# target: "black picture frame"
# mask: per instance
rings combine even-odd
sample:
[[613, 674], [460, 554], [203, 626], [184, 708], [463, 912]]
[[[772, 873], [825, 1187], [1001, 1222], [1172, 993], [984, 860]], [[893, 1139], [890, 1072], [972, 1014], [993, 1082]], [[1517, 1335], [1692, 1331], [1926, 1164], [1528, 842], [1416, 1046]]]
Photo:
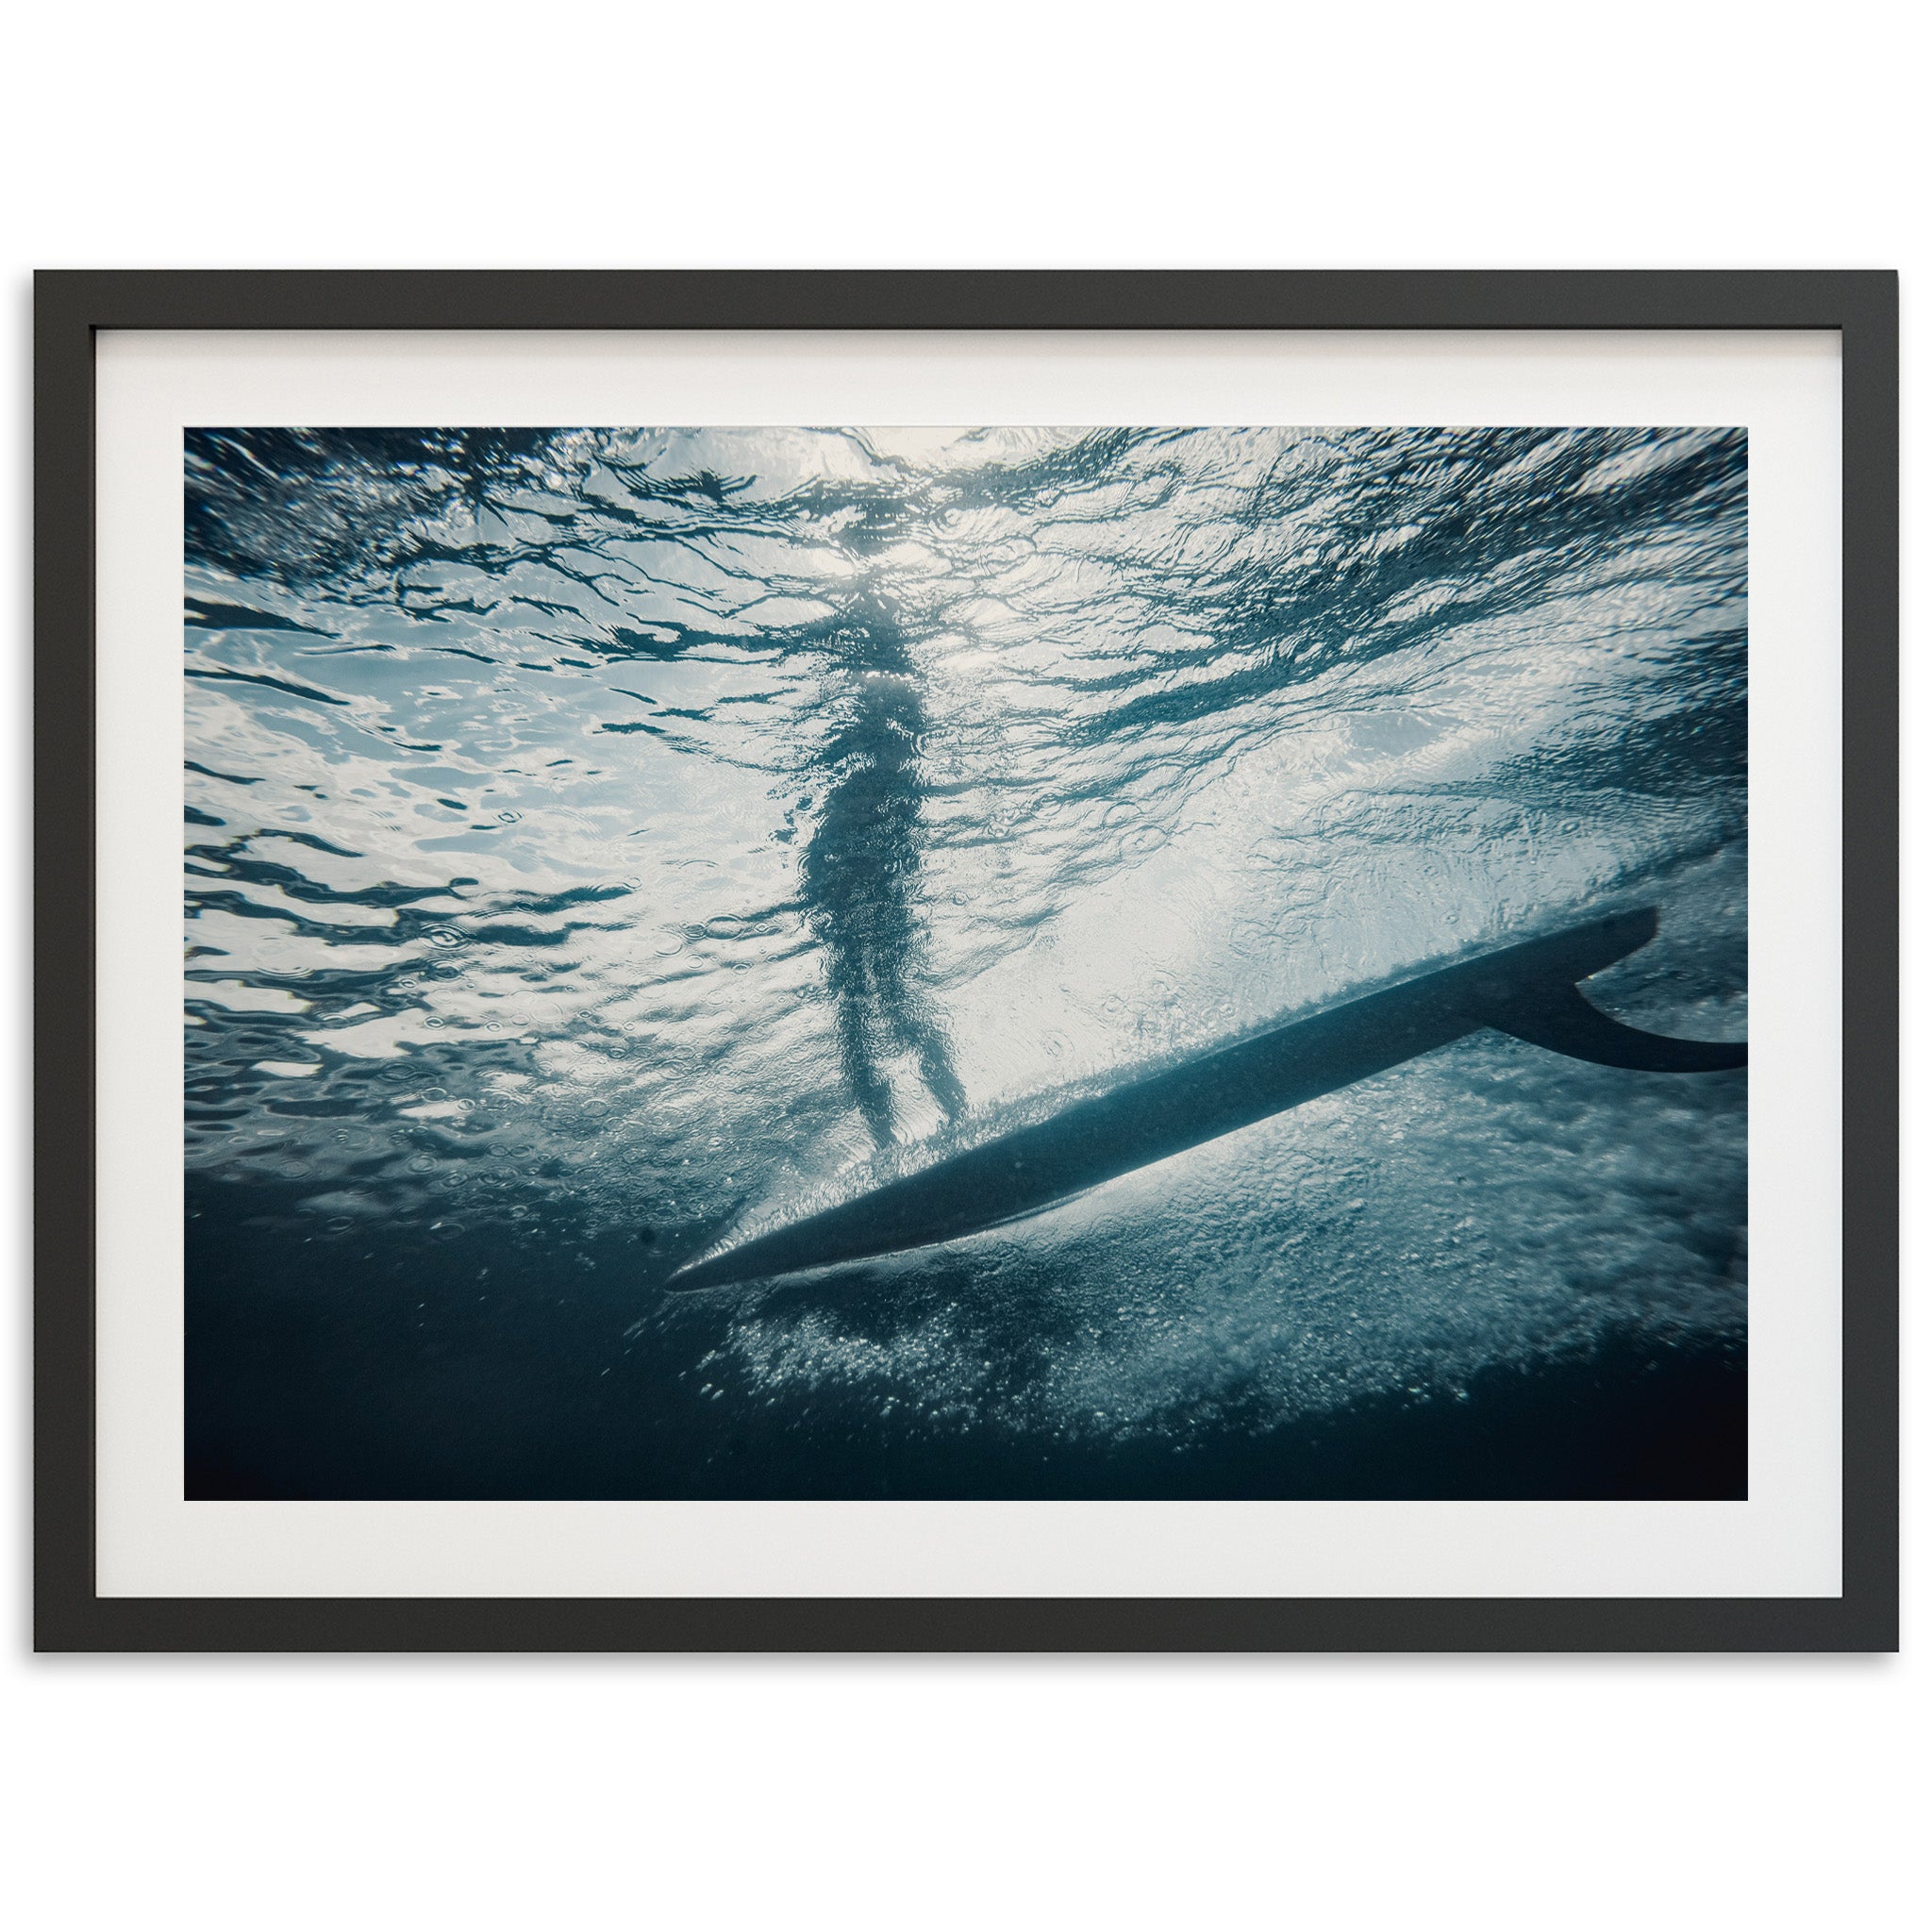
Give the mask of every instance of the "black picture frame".
[[[1897, 1047], [1898, 290], [1892, 272], [55, 272], [35, 282], [36, 855], [35, 1646], [43, 1651], [1876, 1651], [1896, 1648], [1898, 1624]], [[1843, 885], [1843, 1593], [1836, 1598], [483, 1599], [479, 1598], [136, 1599], [95, 1595], [94, 1126], [92, 1031], [95, 943], [94, 335], [104, 329], [296, 329], [1378, 330], [1837, 330], [1842, 345]]]

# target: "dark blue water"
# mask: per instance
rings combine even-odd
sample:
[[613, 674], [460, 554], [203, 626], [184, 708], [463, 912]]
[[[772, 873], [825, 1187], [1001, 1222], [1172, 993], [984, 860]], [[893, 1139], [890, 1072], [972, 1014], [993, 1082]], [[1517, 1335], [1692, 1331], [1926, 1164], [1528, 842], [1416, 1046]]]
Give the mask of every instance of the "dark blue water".
[[1658, 940], [1589, 986], [1607, 1009], [1660, 1032], [1740, 1039], [1745, 1029], [1745, 445], [1726, 431], [717, 430], [195, 431], [187, 447], [187, 1104], [190, 1493], [278, 1495], [1729, 1495], [1743, 1489], [1746, 1075], [1621, 1073], [1484, 1033], [1007, 1226], [938, 1249], [729, 1292], [666, 1294], [664, 1276], [711, 1241], [836, 1201], [968, 1137], [1441, 957], [1631, 905], [1662, 908]]

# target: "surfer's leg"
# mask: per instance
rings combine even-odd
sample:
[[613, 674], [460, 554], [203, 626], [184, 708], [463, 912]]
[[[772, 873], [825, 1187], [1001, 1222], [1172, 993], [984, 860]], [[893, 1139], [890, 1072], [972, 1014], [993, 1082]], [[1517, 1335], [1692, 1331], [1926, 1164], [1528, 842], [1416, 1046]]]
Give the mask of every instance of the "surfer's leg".
[[948, 1121], [957, 1121], [967, 1108], [964, 1090], [952, 1065], [949, 1038], [910, 971], [909, 942], [877, 961], [874, 975], [882, 1029], [888, 1028], [899, 1051], [912, 1054], [924, 1083]]
[[870, 974], [849, 961], [834, 984], [841, 1073], [848, 1091], [877, 1144], [883, 1147], [894, 1139], [894, 1106], [890, 1081], [881, 1066], [876, 991]]
[[922, 1016], [916, 1026], [916, 1052], [923, 1078], [933, 1097], [949, 1121], [958, 1121], [966, 1110], [966, 1092], [952, 1065], [949, 1043], [942, 1029], [928, 1017]]
[[884, 1147], [894, 1139], [894, 1110], [890, 1082], [883, 1076], [872, 1056], [862, 1019], [847, 1008], [841, 1008], [840, 1019], [841, 1071], [849, 1093], [877, 1144]]

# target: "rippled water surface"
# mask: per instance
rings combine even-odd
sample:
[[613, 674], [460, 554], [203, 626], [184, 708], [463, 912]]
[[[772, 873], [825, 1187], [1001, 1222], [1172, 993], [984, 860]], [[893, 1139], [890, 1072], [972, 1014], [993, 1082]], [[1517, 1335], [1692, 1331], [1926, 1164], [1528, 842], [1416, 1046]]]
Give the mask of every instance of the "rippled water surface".
[[1435, 959], [1627, 906], [1661, 908], [1659, 939], [1589, 986], [1600, 1006], [1657, 1031], [1737, 1040], [1745, 1029], [1745, 453], [1741, 433], [1676, 430], [890, 429], [194, 431], [186, 448], [187, 1065], [192, 1494], [1733, 1494], [1743, 1481], [1745, 1074], [1652, 1075], [1578, 1063], [1488, 1031], [1006, 1226], [935, 1249], [730, 1291], [667, 1293], [665, 1276], [717, 1239], [841, 1199], [960, 1140]]

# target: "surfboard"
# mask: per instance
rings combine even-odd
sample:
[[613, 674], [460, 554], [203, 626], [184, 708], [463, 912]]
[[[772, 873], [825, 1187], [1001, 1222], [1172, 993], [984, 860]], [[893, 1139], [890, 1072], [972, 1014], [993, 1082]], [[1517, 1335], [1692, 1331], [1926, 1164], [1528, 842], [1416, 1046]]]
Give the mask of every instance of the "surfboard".
[[679, 1266], [664, 1285], [678, 1291], [727, 1286], [935, 1245], [1037, 1213], [1109, 1180], [1387, 1070], [1487, 1026], [1582, 1061], [1646, 1073], [1694, 1074], [1744, 1068], [1746, 1044], [1674, 1039], [1628, 1026], [1591, 1004], [1576, 985], [1647, 943], [1657, 930], [1657, 911], [1651, 908], [1599, 919], [1465, 959], [1437, 964], [1391, 985], [1208, 1050], [1176, 1065], [1135, 1077], [841, 1203], [746, 1240], [729, 1238]]

